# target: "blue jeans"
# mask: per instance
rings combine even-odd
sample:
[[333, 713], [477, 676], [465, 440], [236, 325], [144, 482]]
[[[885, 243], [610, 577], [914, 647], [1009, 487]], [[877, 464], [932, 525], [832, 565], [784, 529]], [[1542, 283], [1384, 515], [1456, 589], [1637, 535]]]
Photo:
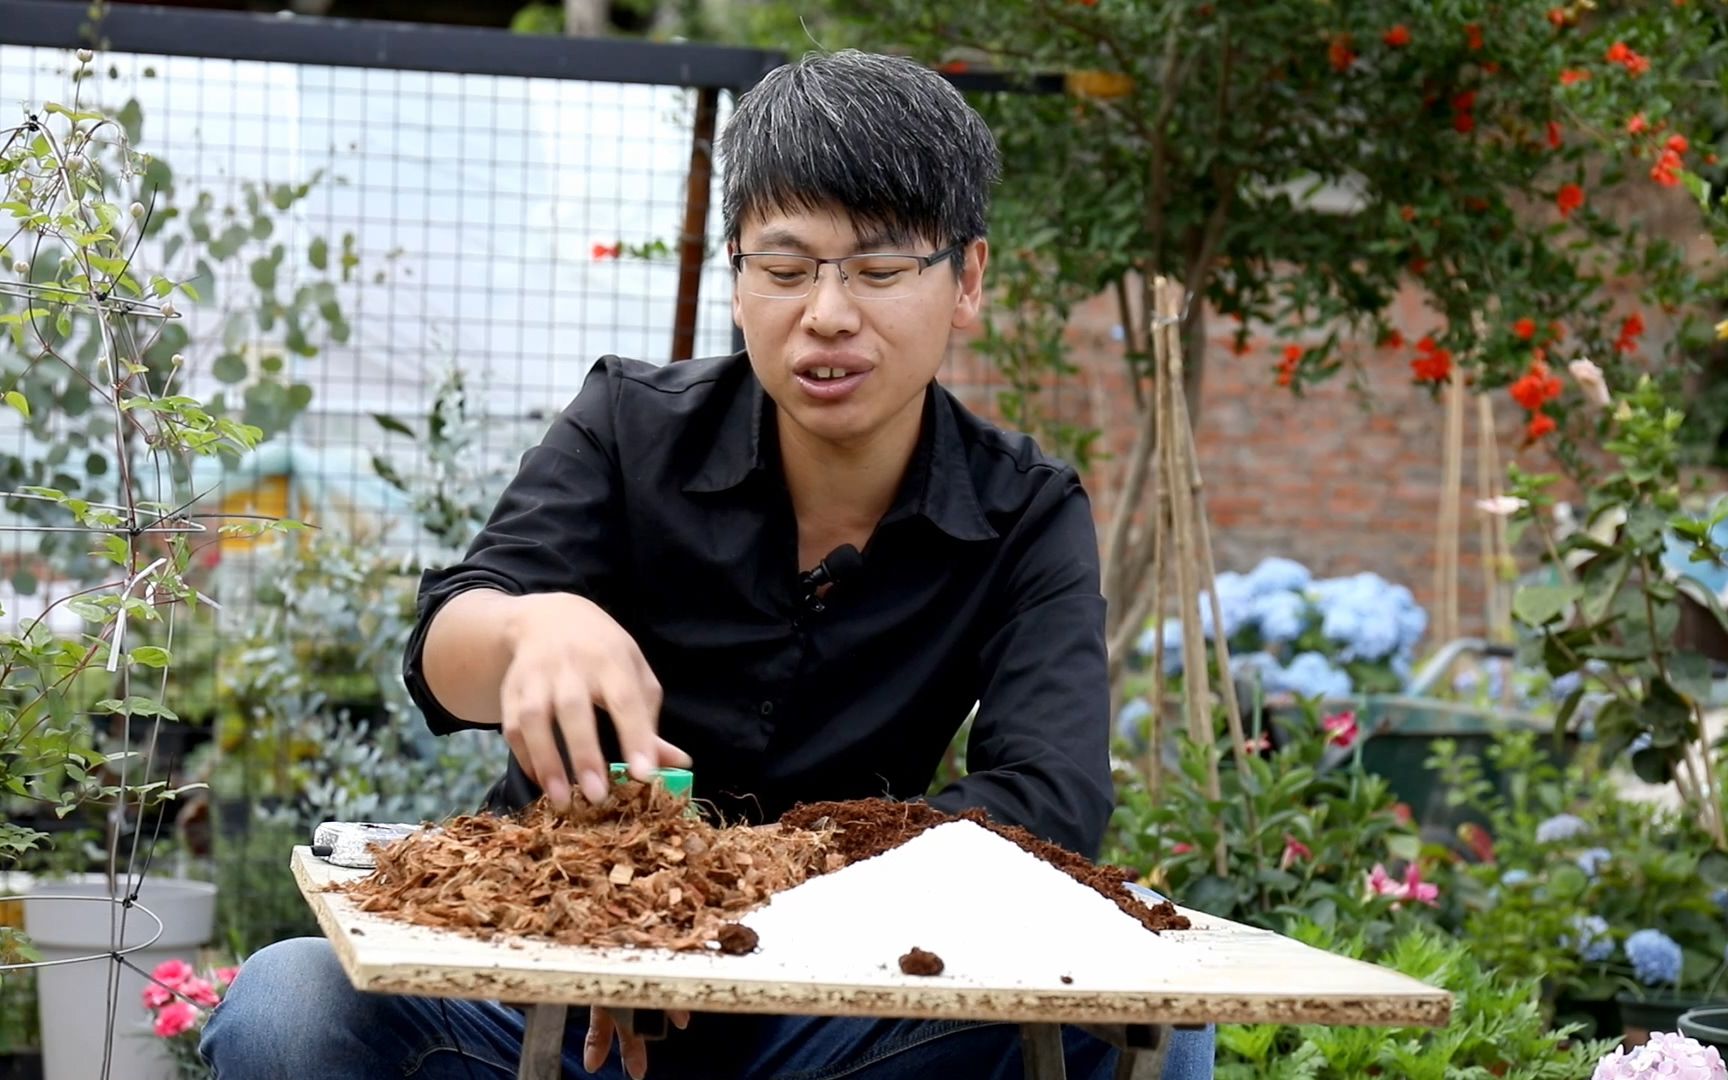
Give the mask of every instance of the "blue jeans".
[[[302, 938], [275, 943], [252, 956], [206, 1025], [199, 1050], [221, 1080], [514, 1080], [524, 1025], [522, 1014], [496, 1002], [417, 998], [354, 991], [325, 939]], [[927, 1076], [1019, 1080], [1023, 1075], [1017, 1025], [1001, 1023], [711, 1014], [693, 1015], [689, 1028], [648, 1043], [648, 1075], [651, 1080], [718, 1080], [729, 1076], [783, 1080], [900, 1080]], [[1176, 1033], [1164, 1074], [1165, 1080], [1206, 1080], [1212, 1076], [1213, 1032], [1209, 1029]], [[1063, 1028], [1068, 1075], [1075, 1080], [1109, 1080], [1118, 1052], [1078, 1029]], [[571, 1078], [589, 1076], [580, 1063], [588, 1010], [572, 1008], [565, 1046], [564, 1073]], [[599, 1077], [620, 1080], [625, 1076], [614, 1049]]]

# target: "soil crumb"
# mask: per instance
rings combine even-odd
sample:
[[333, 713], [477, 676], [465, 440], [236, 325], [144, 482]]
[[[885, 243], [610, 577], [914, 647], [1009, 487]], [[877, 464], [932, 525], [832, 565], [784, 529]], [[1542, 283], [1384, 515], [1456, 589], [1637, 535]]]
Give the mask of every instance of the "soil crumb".
[[728, 923], [720, 927], [716, 938], [721, 952], [731, 955], [743, 955], [752, 952], [759, 944], [759, 937], [756, 931], [745, 925], [738, 923]]
[[942, 974], [945, 964], [937, 954], [915, 947], [900, 957], [898, 963], [902, 973], [915, 976], [933, 976]]
[[896, 802], [882, 798], [847, 801], [800, 804], [781, 817], [781, 827], [829, 834], [828, 847], [848, 864], [889, 851], [930, 828], [955, 820], [971, 821], [1003, 837], [1103, 895], [1152, 932], [1192, 929], [1191, 922], [1168, 901], [1150, 905], [1129, 893], [1124, 886], [1136, 876], [1133, 871], [1118, 867], [1097, 865], [1080, 855], [1034, 836], [1022, 827], [993, 823], [982, 809], [970, 809], [952, 816], [921, 802]]

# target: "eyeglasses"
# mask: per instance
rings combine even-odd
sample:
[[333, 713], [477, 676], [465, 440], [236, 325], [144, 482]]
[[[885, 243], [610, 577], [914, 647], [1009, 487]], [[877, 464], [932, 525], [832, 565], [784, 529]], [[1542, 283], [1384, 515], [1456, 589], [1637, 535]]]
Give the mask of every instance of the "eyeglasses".
[[741, 288], [750, 295], [777, 300], [798, 300], [808, 296], [816, 284], [823, 265], [830, 264], [837, 266], [842, 286], [855, 298], [862, 300], [888, 300], [904, 297], [914, 292], [925, 269], [950, 257], [963, 249], [963, 243], [956, 243], [925, 256], [896, 253], [859, 254], [838, 258], [822, 258], [786, 253], [737, 253], [732, 256], [732, 265]]

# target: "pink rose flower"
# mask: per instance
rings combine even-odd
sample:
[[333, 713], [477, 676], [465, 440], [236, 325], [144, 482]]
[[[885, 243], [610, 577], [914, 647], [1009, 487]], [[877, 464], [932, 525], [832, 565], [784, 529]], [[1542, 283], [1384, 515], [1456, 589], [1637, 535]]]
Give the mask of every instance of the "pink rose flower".
[[142, 999], [145, 1006], [153, 1010], [157, 1009], [175, 999], [173, 993], [166, 988], [156, 983], [149, 983], [142, 992]]
[[156, 1017], [153, 1027], [155, 1034], [164, 1039], [173, 1038], [193, 1028], [201, 1015], [198, 1009], [185, 1001], [175, 1001], [162, 1008]]
[[1390, 876], [1382, 864], [1377, 863], [1370, 872], [1367, 883], [1370, 894], [1387, 896], [1399, 902], [1410, 900], [1432, 906], [1438, 906], [1439, 886], [1421, 881], [1419, 866], [1413, 863], [1407, 869], [1403, 881]]
[[189, 978], [194, 975], [193, 968], [183, 960], [171, 959], [158, 964], [151, 974], [153, 978], [171, 988], [176, 989]]
[[217, 983], [224, 986], [232, 984], [241, 970], [239, 966], [217, 968], [213, 973], [214, 978]]
[[1288, 870], [1290, 866], [1300, 860], [1307, 860], [1313, 857], [1311, 849], [1300, 841], [1287, 834], [1285, 846], [1280, 865], [1281, 869]]
[[195, 977], [190, 977], [178, 988], [181, 994], [195, 1004], [212, 1007], [219, 1003], [219, 997], [211, 983], [201, 978]]

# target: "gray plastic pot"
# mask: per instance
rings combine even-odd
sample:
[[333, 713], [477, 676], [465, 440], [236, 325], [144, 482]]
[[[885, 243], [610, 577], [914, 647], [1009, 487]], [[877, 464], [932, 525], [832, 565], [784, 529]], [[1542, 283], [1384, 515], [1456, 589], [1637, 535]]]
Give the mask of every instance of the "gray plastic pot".
[[[38, 881], [24, 900], [24, 930], [45, 961], [97, 957], [40, 968], [36, 973], [45, 1080], [95, 1080], [103, 1075], [110, 961], [107, 955], [120, 908], [107, 900], [111, 891], [105, 875], [80, 875], [66, 879]], [[205, 882], [150, 878], [140, 888], [138, 903], [162, 920], [160, 934], [155, 921], [135, 908], [127, 913], [123, 945], [128, 961], [147, 973], [164, 960], [177, 958], [195, 964], [197, 950], [211, 940], [217, 887]], [[150, 1027], [150, 1014], [140, 998], [149, 980], [120, 964], [118, 993], [114, 1003], [114, 1032], [108, 1075], [112, 1080], [170, 1080], [173, 1066]]]
[[1696, 1008], [1679, 1017], [1678, 1024], [1680, 1033], [1707, 1046], [1715, 1046], [1728, 1055], [1728, 1004]]

